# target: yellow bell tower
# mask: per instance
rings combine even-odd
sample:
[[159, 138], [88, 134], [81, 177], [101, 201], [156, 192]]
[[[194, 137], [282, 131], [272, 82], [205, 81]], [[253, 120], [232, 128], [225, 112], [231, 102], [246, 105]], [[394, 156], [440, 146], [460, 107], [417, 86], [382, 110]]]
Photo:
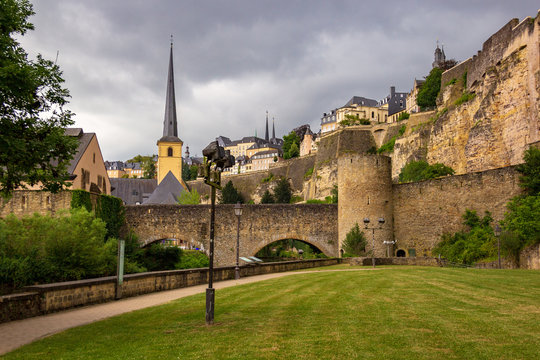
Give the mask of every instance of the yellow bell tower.
[[171, 39], [171, 44], [169, 64], [167, 84], [166, 103], [164, 121], [163, 136], [157, 141], [158, 149], [157, 180], [159, 185], [168, 173], [171, 172], [186, 190], [187, 188], [182, 179], [182, 149], [183, 143], [178, 137], [174, 82], [173, 63], [173, 45]]

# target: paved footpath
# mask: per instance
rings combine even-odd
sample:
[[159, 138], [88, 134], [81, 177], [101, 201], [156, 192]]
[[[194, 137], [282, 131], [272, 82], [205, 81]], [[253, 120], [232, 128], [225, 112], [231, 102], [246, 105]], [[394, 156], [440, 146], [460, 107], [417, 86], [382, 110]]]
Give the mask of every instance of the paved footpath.
[[[207, 284], [153, 293], [111, 302], [103, 303], [25, 319], [0, 324], [0, 355], [4, 354], [17, 348], [47, 336], [75, 327], [87, 324], [128, 312], [166, 303], [170, 301], [188, 296], [205, 292]], [[218, 289], [291, 275], [325, 271], [363, 271], [372, 269], [352, 269], [350, 270], [316, 270], [276, 273], [252, 276], [235, 280], [220, 281], [214, 283], [214, 288]]]

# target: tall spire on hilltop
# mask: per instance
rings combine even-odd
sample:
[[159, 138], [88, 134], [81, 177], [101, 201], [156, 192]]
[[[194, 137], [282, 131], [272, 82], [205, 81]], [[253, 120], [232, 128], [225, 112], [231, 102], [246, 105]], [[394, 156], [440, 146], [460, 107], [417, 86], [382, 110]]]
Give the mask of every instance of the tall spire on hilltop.
[[171, 34], [171, 40], [170, 53], [168, 75], [167, 83], [166, 100], [164, 120], [163, 137], [178, 137], [177, 124], [176, 104], [175, 99], [174, 79], [173, 62], [173, 38]]
[[275, 143], [275, 119], [273, 116], [273, 123], [272, 138], [272, 143]]
[[268, 142], [269, 142], [269, 138], [268, 117], [268, 111], [266, 111], [266, 124], [265, 137], [265, 141]]

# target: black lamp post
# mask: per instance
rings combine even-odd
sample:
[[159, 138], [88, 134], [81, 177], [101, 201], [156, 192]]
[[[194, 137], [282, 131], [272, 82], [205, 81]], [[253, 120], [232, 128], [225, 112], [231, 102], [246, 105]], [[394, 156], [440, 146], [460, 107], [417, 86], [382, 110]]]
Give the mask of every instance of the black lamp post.
[[226, 168], [232, 167], [235, 162], [235, 158], [230, 155], [230, 151], [226, 151], [219, 145], [217, 141], [213, 141], [203, 150], [204, 164], [201, 170], [203, 174], [205, 183], [211, 187], [211, 205], [210, 228], [209, 270], [208, 288], [206, 290], [206, 325], [212, 325], [214, 321], [214, 308], [215, 290], [213, 287], [213, 269], [214, 247], [215, 202], [216, 189], [222, 189], [221, 184], [221, 172]]
[[[375, 260], [374, 256], [375, 248], [375, 238], [374, 236], [376, 227], [373, 227], [369, 228], [368, 225], [370, 223], [370, 219], [368, 218], [364, 218], [365, 229], [371, 229], [372, 231], [372, 265], [374, 269], [375, 267]], [[378, 220], [379, 225], [378, 229], [382, 229], [382, 225], [385, 223], [385, 219], [381, 216]]]
[[237, 240], [236, 257], [235, 278], [236, 280], [240, 279], [239, 258], [239, 236], [240, 224], [240, 220], [242, 213], [243, 208], [240, 202], [236, 202], [238, 203], [234, 206], [234, 211], [236, 216], [237, 216], [238, 221], [237, 222]]
[[501, 265], [500, 246], [500, 241], [501, 229], [498, 223], [495, 225], [494, 234], [496, 236], [498, 245], [498, 268], [501, 269]]

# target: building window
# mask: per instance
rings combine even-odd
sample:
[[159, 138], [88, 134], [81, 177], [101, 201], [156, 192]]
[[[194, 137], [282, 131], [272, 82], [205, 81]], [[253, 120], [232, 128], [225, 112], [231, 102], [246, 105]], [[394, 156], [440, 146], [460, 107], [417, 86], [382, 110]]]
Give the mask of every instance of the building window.
[[95, 153], [93, 153], [93, 162], [95, 165], [95, 160], [96, 158]]
[[173, 150], [170, 146], [167, 151], [167, 155], [168, 157], [172, 157], [173, 155]]

